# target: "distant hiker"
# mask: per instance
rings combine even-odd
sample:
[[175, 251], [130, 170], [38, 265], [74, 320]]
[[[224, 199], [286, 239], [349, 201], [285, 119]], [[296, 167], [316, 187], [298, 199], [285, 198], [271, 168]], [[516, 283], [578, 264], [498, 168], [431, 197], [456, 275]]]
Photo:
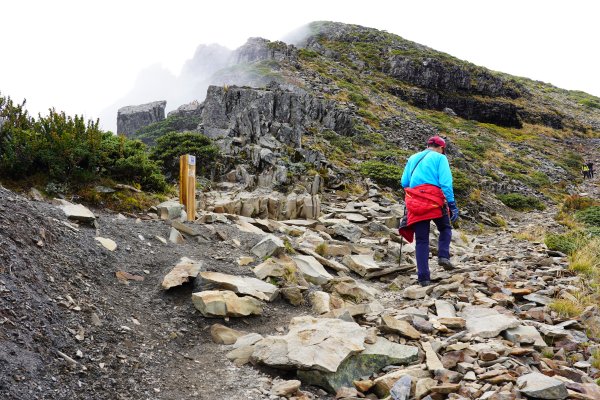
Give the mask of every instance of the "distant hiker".
[[592, 162], [588, 162], [587, 164], [588, 168], [588, 176], [590, 179], [594, 177], [593, 163]]
[[585, 164], [582, 164], [582, 172], [584, 180], [589, 178], [589, 167], [587, 163], [583, 163]]
[[450, 260], [449, 248], [452, 234], [451, 222], [458, 220], [459, 212], [454, 199], [452, 175], [445, 153], [446, 143], [440, 136], [433, 136], [427, 142], [427, 149], [411, 156], [408, 160], [401, 179], [401, 184], [405, 191], [405, 216], [398, 231], [409, 243], [416, 237], [416, 254], [419, 285], [424, 286], [430, 285], [430, 272], [428, 263], [429, 253], [429, 241], [430, 221], [434, 222], [439, 232], [438, 257], [438, 264], [445, 269], [449, 270], [454, 268]]

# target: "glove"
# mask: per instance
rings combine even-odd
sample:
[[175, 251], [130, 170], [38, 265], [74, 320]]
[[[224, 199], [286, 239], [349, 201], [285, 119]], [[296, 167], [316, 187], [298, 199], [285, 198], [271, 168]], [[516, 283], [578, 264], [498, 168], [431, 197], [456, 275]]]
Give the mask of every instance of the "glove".
[[450, 220], [451, 222], [455, 222], [459, 217], [459, 211], [457, 206], [455, 202], [448, 202], [448, 206], [450, 211]]

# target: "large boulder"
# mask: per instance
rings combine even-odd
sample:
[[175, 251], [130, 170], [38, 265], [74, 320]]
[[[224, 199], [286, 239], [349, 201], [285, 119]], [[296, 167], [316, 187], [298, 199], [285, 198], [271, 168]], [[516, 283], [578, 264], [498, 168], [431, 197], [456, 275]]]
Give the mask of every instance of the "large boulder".
[[253, 315], [261, 315], [263, 303], [260, 301], [250, 296], [244, 297], [238, 297], [233, 291], [203, 291], [192, 294], [192, 300], [194, 305], [204, 317], [241, 317]]
[[288, 334], [281, 336], [270, 336], [256, 343], [252, 358], [256, 362], [276, 368], [287, 369], [296, 369], [319, 370], [326, 372], [336, 372], [341, 363], [348, 357], [365, 349], [364, 342], [367, 332], [365, 328], [353, 322], [344, 321], [340, 319], [322, 318], [316, 318], [307, 316], [293, 318], [290, 323]]
[[232, 275], [216, 272], [204, 271], [206, 272], [200, 272], [199, 276], [201, 277], [201, 286], [213, 285], [219, 288], [230, 290], [238, 294], [249, 295], [261, 300], [270, 301], [277, 297], [278, 292], [278, 288], [274, 285], [256, 278], [243, 276]]
[[298, 377], [305, 383], [311, 385], [319, 386], [334, 394], [340, 387], [353, 387], [353, 380], [359, 380], [363, 376], [369, 376], [377, 372], [387, 365], [404, 365], [409, 364], [417, 360], [418, 356], [418, 348], [413, 346], [407, 346], [394, 343], [379, 336], [377, 340], [374, 344], [366, 345], [366, 349], [360, 353], [352, 356], [342, 362], [335, 372], [327, 372], [319, 370], [302, 370], [298, 371]]
[[118, 110], [117, 121], [117, 133], [131, 136], [137, 132], [141, 128], [151, 124], [165, 119], [165, 113], [166, 101], [156, 101], [150, 103], [139, 105], [122, 107]]

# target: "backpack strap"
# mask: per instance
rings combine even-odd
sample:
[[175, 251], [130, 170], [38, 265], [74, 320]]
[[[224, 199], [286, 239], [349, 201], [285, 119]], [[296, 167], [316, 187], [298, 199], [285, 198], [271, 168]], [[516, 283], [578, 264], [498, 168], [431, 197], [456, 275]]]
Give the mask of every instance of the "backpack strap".
[[409, 182], [412, 177], [412, 176], [420, 162], [426, 157], [430, 154], [431, 150], [429, 150], [425, 155], [421, 157], [415, 165], [409, 176]]

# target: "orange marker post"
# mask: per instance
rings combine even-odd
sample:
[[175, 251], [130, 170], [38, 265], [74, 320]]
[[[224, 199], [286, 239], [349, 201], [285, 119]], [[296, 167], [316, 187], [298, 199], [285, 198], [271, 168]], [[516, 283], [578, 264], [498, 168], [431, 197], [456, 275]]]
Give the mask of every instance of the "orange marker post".
[[187, 215], [187, 220], [192, 222], [195, 218], [196, 210], [195, 192], [196, 186], [196, 157], [192, 155], [182, 155], [180, 158], [180, 194], [179, 192], [180, 203], [184, 205]]

